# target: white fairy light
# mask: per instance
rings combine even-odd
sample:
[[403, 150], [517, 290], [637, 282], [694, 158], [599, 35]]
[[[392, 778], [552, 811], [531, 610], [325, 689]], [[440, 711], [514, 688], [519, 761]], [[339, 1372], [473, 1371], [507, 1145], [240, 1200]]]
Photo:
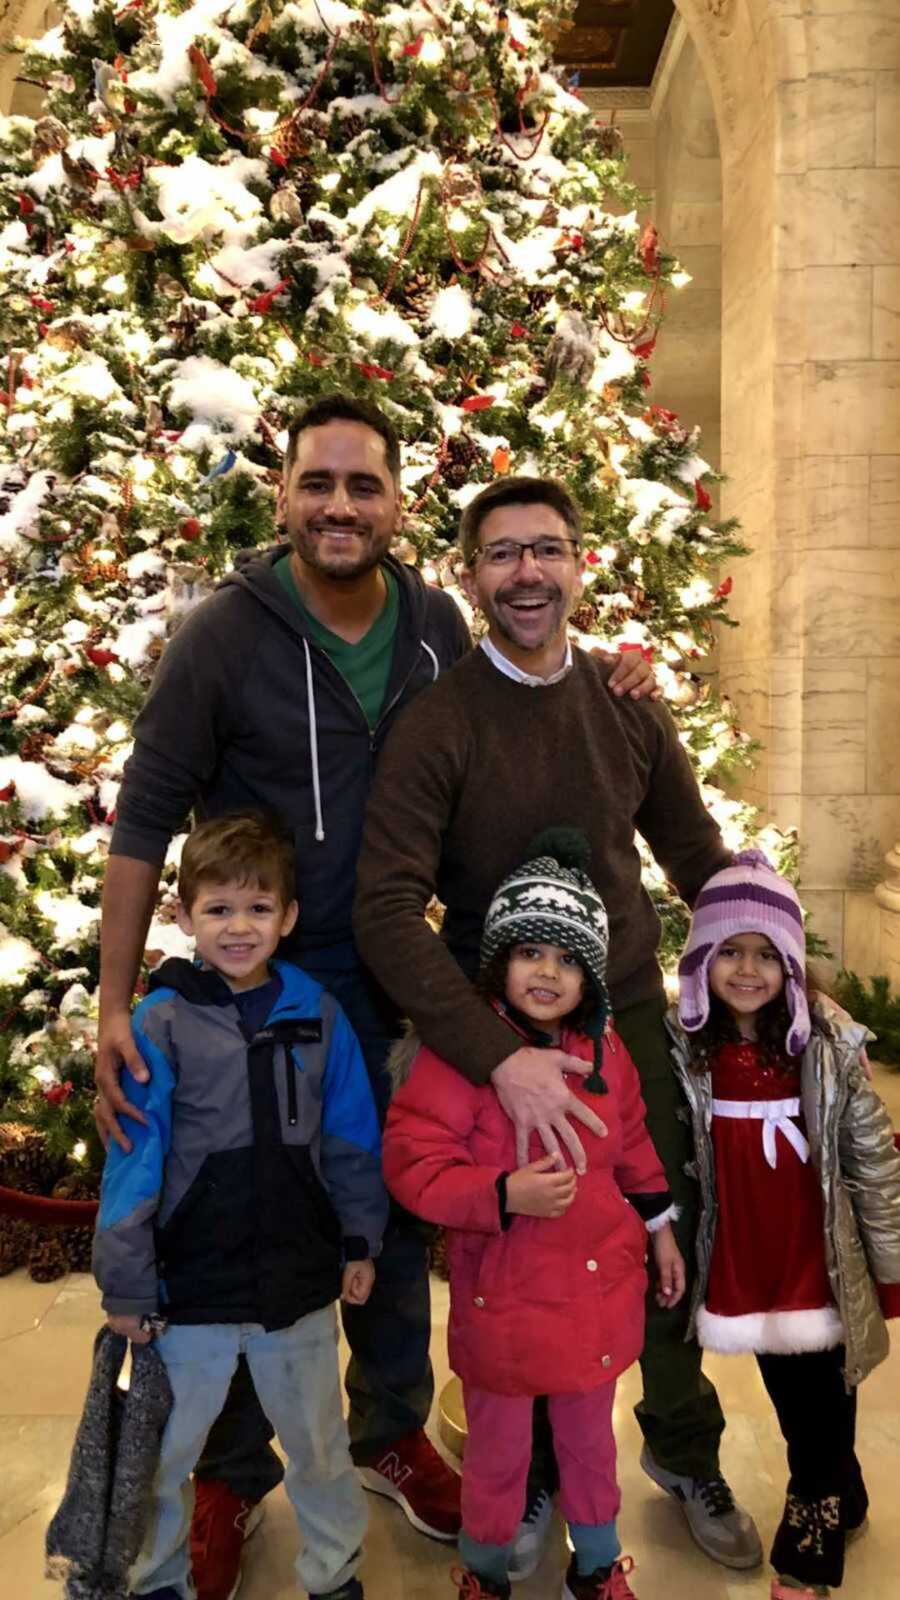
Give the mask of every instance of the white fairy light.
[[673, 287], [680, 289], [692, 282], [692, 276], [682, 268], [672, 274], [671, 281]]
[[444, 59], [444, 49], [440, 41], [434, 35], [430, 35], [425, 38], [418, 58], [422, 64], [429, 66], [438, 66]]
[[637, 312], [644, 309], [646, 302], [646, 295], [644, 291], [638, 290], [633, 290], [625, 294], [622, 301], [623, 308], [631, 312]]
[[341, 173], [338, 171], [332, 171], [324, 175], [320, 180], [320, 187], [327, 192], [332, 192], [338, 187], [341, 181]]

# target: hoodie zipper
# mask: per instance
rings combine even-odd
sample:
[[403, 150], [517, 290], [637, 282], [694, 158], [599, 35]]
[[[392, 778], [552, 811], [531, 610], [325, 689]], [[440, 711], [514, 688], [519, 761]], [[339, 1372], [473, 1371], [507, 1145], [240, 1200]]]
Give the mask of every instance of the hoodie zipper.
[[296, 1077], [296, 1071], [290, 1046], [284, 1045], [285, 1078], [286, 1082], [288, 1117], [288, 1122], [291, 1127], [296, 1127], [298, 1120], [298, 1103]]

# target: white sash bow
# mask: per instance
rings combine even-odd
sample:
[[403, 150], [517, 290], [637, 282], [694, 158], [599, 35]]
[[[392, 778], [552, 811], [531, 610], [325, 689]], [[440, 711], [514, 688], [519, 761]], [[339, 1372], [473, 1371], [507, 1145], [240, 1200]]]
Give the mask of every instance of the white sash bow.
[[790, 1099], [761, 1101], [738, 1101], [714, 1099], [712, 1103], [712, 1115], [738, 1119], [754, 1119], [762, 1121], [762, 1136], [764, 1155], [769, 1166], [774, 1170], [777, 1163], [776, 1130], [783, 1134], [802, 1162], [807, 1162], [811, 1150], [805, 1136], [791, 1119], [800, 1114], [800, 1101], [798, 1096]]

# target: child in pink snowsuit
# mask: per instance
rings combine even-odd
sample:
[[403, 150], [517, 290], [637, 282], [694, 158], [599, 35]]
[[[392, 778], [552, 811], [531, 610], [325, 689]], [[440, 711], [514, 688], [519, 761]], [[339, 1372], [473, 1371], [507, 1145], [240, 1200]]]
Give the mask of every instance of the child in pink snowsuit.
[[490, 1083], [476, 1087], [426, 1047], [419, 1047], [389, 1109], [383, 1145], [385, 1181], [402, 1205], [423, 1218], [447, 1226], [451, 1298], [449, 1349], [451, 1364], [462, 1379], [468, 1427], [462, 1486], [461, 1568], [452, 1574], [465, 1600], [510, 1596], [508, 1557], [523, 1510], [532, 1441], [533, 1399], [546, 1394], [560, 1476], [560, 1501], [574, 1549], [563, 1593], [570, 1600], [635, 1600], [627, 1578], [633, 1563], [622, 1556], [615, 1521], [619, 1506], [612, 1413], [616, 1378], [639, 1357], [643, 1342], [648, 1237], [656, 1258], [660, 1304], [675, 1305], [684, 1291], [684, 1268], [669, 1221], [674, 1213], [664, 1174], [646, 1129], [637, 1070], [608, 1021], [605, 975], [608, 938], [607, 915], [593, 884], [580, 868], [588, 848], [580, 835], [557, 829], [534, 843], [534, 855], [500, 885], [488, 911], [481, 947], [482, 983], [511, 1029], [532, 1043], [552, 1044], [594, 1063], [590, 1077], [571, 1076], [567, 1086], [603, 1117], [605, 1138], [583, 1130], [588, 1171], [559, 1170], [534, 1136], [530, 1163], [517, 1170], [515, 1132]]

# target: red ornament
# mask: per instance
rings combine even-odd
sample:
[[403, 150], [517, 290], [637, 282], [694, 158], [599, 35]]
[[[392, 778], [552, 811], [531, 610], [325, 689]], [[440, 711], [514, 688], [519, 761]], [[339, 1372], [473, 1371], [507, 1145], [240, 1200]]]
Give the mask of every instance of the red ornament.
[[20, 215], [24, 216], [33, 214], [36, 209], [35, 201], [28, 195], [23, 192], [19, 194], [19, 207]]
[[727, 576], [719, 585], [715, 592], [715, 599], [723, 599], [728, 597], [731, 593], [733, 589], [733, 577]]
[[421, 52], [424, 41], [424, 36], [420, 35], [413, 41], [406, 44], [403, 48], [403, 54], [408, 57], [417, 58]]
[[511, 459], [509, 450], [499, 445], [494, 451], [492, 457], [492, 465], [494, 470], [499, 474], [506, 474], [509, 470]]
[[265, 315], [269, 312], [275, 299], [286, 289], [290, 287], [290, 280], [284, 279], [271, 289], [246, 303], [249, 313]]
[[202, 533], [202, 526], [198, 518], [194, 517], [189, 517], [179, 526], [179, 533], [182, 538], [188, 541], [192, 541], [201, 537]]
[[208, 98], [214, 97], [217, 92], [217, 83], [209, 62], [202, 50], [197, 45], [191, 45], [188, 50], [188, 57], [195, 72]]
[[645, 661], [652, 663], [654, 656], [653, 648], [634, 642], [627, 642], [619, 645], [618, 649], [620, 654], [629, 653], [635, 651], [639, 651]]
[[700, 479], [697, 479], [694, 486], [695, 490], [695, 497], [697, 508], [702, 512], [708, 512], [712, 506], [712, 501], [710, 496], [704, 487]]
[[641, 359], [646, 360], [653, 354], [657, 340], [656, 334], [653, 337], [639, 344], [632, 346], [632, 354]]
[[511, 325], [510, 332], [513, 337], [518, 338], [528, 337], [529, 329], [519, 321], [514, 321]]
[[585, 560], [588, 564], [593, 566], [599, 564], [600, 557], [595, 550], [589, 550], [586, 554]]
[[461, 404], [461, 410], [468, 412], [478, 412], [488, 409], [493, 406], [496, 397], [489, 395], [473, 395], [464, 400]]
[[649, 222], [644, 229], [639, 240], [638, 252], [641, 263], [645, 271], [650, 275], [658, 274], [660, 265], [658, 232], [653, 223]]
[[325, 365], [325, 362], [323, 357], [314, 352], [307, 352], [307, 360], [315, 367], [319, 368]]
[[650, 387], [652, 383], [651, 373], [645, 368], [641, 373], [641, 378], [642, 386], [646, 387]]
[[36, 294], [31, 296], [31, 303], [39, 310], [48, 314], [55, 312], [55, 304], [50, 300], [42, 296]]
[[527, 52], [527, 47], [510, 34], [508, 40], [510, 48], [520, 55], [525, 55]]
[[7, 803], [11, 801], [15, 795], [16, 791], [15, 783], [12, 781], [0, 790], [0, 803]]
[[73, 1084], [71, 1080], [66, 1080], [65, 1082], [49, 1086], [43, 1090], [44, 1097], [49, 1104], [56, 1105], [64, 1105], [73, 1092]]
[[117, 661], [118, 657], [114, 651], [103, 647], [88, 647], [85, 653], [89, 661], [94, 665], [100, 668], [106, 667]]
[[395, 376], [393, 370], [374, 363], [356, 363], [357, 369], [369, 380], [377, 379], [385, 381], [392, 381]]
[[288, 164], [287, 158], [281, 151], [274, 147], [271, 147], [268, 152], [269, 160], [274, 164], [282, 168], [286, 168]]

